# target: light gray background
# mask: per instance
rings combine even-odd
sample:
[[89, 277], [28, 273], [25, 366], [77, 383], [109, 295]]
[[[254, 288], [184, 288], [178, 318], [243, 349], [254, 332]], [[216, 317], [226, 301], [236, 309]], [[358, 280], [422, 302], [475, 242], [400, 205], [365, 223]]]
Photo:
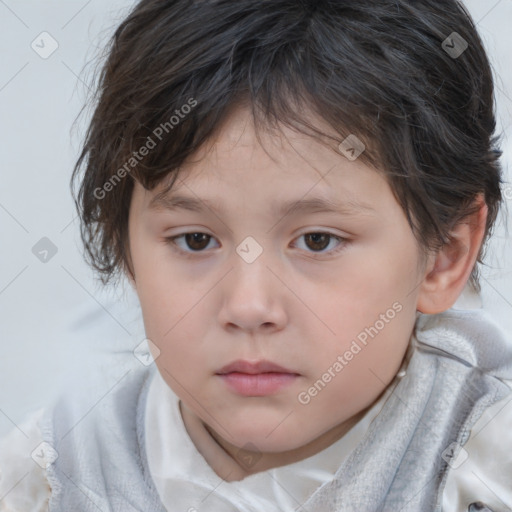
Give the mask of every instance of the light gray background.
[[[0, 31], [1, 53], [0, 80], [0, 248], [0, 436], [20, 424], [33, 411], [43, 406], [65, 386], [74, 385], [91, 388], [91, 406], [134, 365], [141, 364], [129, 352], [145, 338], [136, 297], [127, 286], [117, 292], [103, 289], [82, 259], [77, 220], [69, 188], [69, 181], [85, 126], [86, 116], [72, 134], [71, 127], [85, 99], [87, 75], [82, 74], [84, 63], [94, 57], [133, 2], [129, 1], [73, 0], [0, 0]], [[504, 165], [507, 175], [512, 156], [512, 67], [509, 53], [511, 46], [512, 0], [467, 0], [467, 4], [484, 39], [497, 76], [499, 129], [503, 134]], [[507, 332], [512, 332], [512, 247], [503, 227], [505, 216], [501, 216], [488, 257], [489, 268], [482, 268], [484, 306]], [[58, 48], [48, 59], [42, 59], [30, 46], [44, 30], [58, 42]], [[46, 264], [32, 254], [32, 248], [42, 237], [48, 237], [59, 251]], [[512, 190], [510, 185], [506, 190], [510, 207]]]

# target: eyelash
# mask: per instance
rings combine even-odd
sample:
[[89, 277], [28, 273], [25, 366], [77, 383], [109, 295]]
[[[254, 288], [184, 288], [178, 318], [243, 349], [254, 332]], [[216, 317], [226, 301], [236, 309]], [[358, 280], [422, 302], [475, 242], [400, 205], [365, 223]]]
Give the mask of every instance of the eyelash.
[[[165, 238], [165, 243], [169, 245], [174, 250], [188, 258], [193, 258], [197, 254], [205, 253], [205, 250], [195, 251], [186, 251], [182, 249], [176, 244], [176, 240], [190, 234], [202, 234], [210, 237], [210, 241], [213, 237], [206, 233], [193, 231]], [[336, 254], [344, 249], [349, 240], [342, 237], [328, 232], [320, 231], [313, 231], [311, 232], [304, 233], [297, 238], [300, 238], [307, 235], [316, 234], [322, 234], [338, 240], [340, 243], [336, 248], [326, 252], [311, 252], [315, 258], [319, 257], [316, 255], [331, 254]]]

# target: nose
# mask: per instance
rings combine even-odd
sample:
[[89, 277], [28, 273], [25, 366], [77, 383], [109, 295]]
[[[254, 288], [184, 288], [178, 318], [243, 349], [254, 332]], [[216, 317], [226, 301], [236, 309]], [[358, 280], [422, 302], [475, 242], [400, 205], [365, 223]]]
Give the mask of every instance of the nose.
[[224, 328], [229, 330], [238, 329], [249, 332], [253, 334], [259, 332], [267, 334], [282, 329], [286, 323], [287, 319], [285, 308], [286, 294], [287, 288], [278, 277], [279, 273], [277, 269], [269, 267], [263, 253], [252, 263], [247, 262], [236, 253], [232, 259], [233, 268], [222, 282], [223, 301], [219, 313], [219, 320]]

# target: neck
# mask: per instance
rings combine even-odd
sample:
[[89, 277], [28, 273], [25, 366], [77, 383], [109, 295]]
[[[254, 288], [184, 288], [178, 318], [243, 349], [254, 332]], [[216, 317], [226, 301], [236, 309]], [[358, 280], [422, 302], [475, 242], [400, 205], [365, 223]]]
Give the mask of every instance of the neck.
[[226, 481], [238, 481], [250, 475], [273, 468], [290, 464], [312, 456], [327, 448], [346, 434], [364, 415], [368, 408], [361, 411], [344, 422], [336, 426], [304, 445], [291, 450], [279, 452], [267, 452], [263, 453], [244, 449], [234, 445], [225, 439], [214, 429], [203, 421], [180, 400], [180, 408], [185, 427], [189, 435], [196, 447], [216, 474]]

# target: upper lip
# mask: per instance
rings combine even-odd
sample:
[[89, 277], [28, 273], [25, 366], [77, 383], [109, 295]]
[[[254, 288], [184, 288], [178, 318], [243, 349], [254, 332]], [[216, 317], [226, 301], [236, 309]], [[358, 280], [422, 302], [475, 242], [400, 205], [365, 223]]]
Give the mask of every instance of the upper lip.
[[250, 374], [256, 374], [272, 372], [279, 373], [290, 373], [294, 374], [297, 373], [293, 371], [276, 364], [270, 361], [264, 360], [253, 362], [242, 360], [236, 360], [221, 368], [216, 374], [225, 374], [235, 372]]

